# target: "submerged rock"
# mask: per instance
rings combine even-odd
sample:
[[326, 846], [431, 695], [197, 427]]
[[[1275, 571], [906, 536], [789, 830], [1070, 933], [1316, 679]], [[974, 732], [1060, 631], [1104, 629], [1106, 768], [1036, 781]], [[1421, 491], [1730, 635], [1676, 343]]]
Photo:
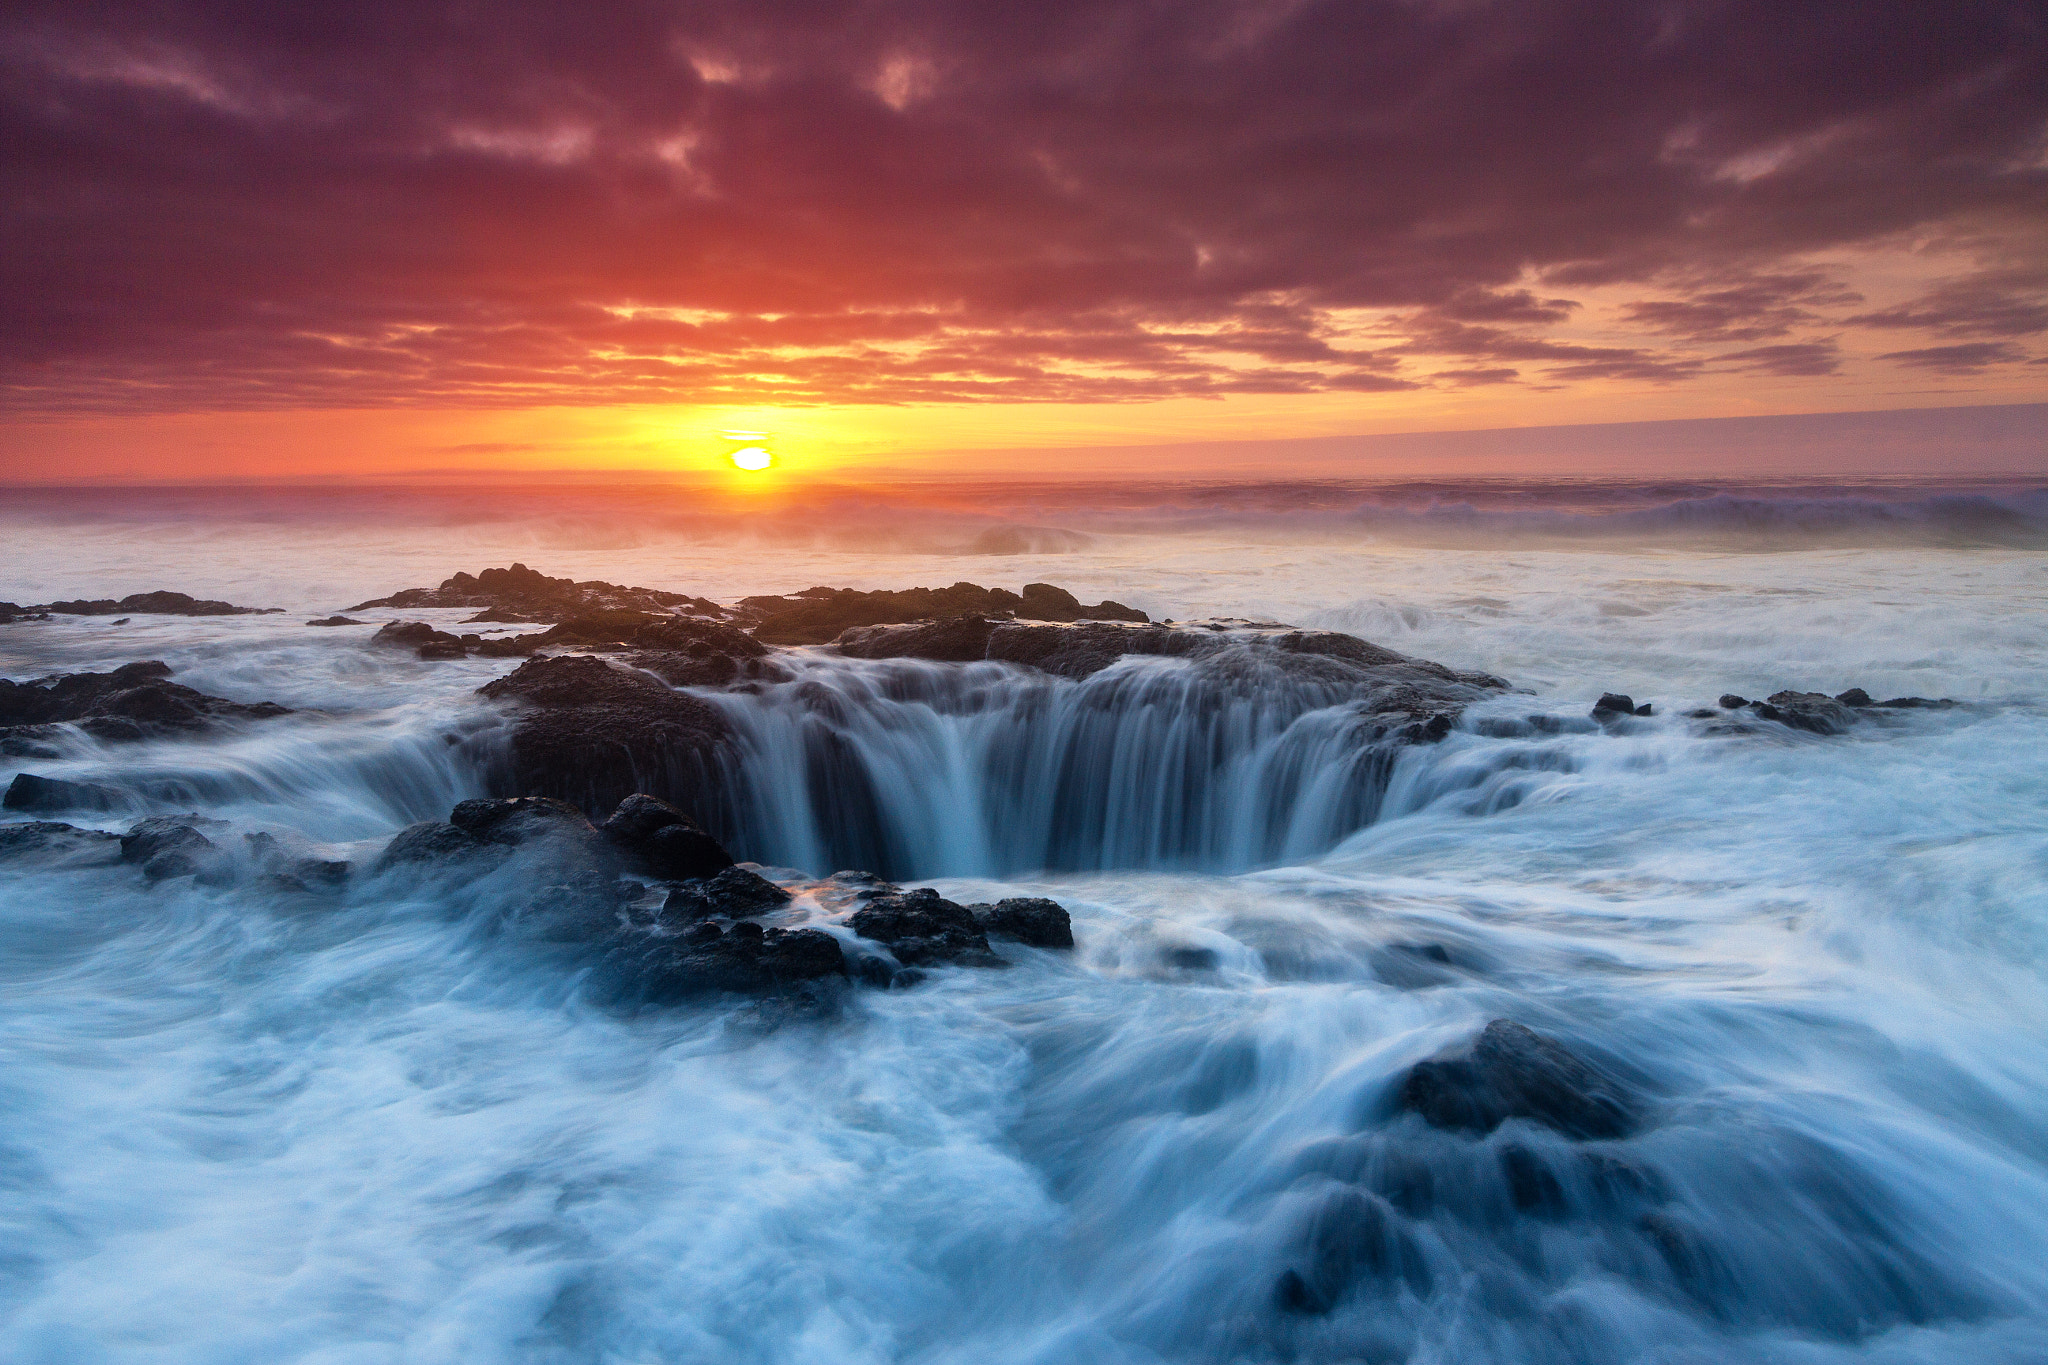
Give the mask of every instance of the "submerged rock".
[[30, 858], [41, 860], [59, 859], [65, 862], [88, 861], [105, 861], [118, 855], [121, 836], [111, 832], [78, 828], [65, 823], [48, 821], [32, 821], [20, 823], [0, 823], [0, 858]]
[[338, 614], [322, 618], [308, 620], [305, 624], [311, 627], [331, 627], [357, 625], [363, 625], [369, 623]]
[[816, 929], [767, 929], [750, 922], [737, 923], [729, 931], [704, 921], [685, 935], [633, 934], [622, 939], [606, 954], [606, 967], [618, 990], [654, 1002], [716, 992], [765, 992], [843, 977], [847, 971], [840, 943], [832, 935]]
[[1620, 1087], [1560, 1044], [1517, 1023], [1500, 1018], [1489, 1023], [1468, 1052], [1420, 1062], [1411, 1069], [1400, 1092], [1400, 1107], [1417, 1113], [1432, 1126], [1486, 1134], [1510, 1118], [1525, 1118], [1577, 1139], [1624, 1137], [1635, 1128], [1635, 1104]]
[[289, 709], [270, 702], [243, 705], [165, 681], [172, 669], [158, 660], [130, 663], [110, 672], [57, 675], [20, 683], [0, 678], [0, 738], [34, 738], [42, 726], [71, 722], [103, 741], [127, 741], [176, 732], [201, 730], [219, 721], [261, 719], [289, 714]]
[[508, 753], [491, 775], [498, 790], [543, 794], [565, 800], [587, 811], [610, 811], [629, 795], [646, 792], [697, 810], [716, 803], [723, 796], [721, 755], [731, 737], [724, 717], [704, 702], [671, 689], [648, 675], [615, 667], [590, 655], [528, 660], [512, 673], [479, 688], [480, 696], [509, 705], [514, 716]]

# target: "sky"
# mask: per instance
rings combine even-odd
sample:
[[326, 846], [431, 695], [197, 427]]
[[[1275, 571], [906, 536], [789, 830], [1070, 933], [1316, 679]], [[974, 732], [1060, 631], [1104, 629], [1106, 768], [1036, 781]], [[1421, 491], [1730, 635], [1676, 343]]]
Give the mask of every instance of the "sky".
[[0, 23], [0, 481], [365, 476], [408, 471], [701, 470], [762, 444], [784, 471], [1010, 471], [1116, 449], [1120, 469], [1236, 442], [2010, 404], [2048, 400], [2048, 10], [2037, 2], [1301, 0], [985, 3], [765, 0], [280, 4], [13, 0]]

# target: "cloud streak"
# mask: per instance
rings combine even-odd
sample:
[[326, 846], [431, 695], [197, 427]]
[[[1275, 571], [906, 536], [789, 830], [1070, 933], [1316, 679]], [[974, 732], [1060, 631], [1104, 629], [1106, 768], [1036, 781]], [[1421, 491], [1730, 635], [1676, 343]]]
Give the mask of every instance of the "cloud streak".
[[[371, 1], [316, 10], [256, 3], [30, 3], [0, 18], [0, 147], [7, 148], [0, 285], [0, 402], [27, 413], [422, 404], [1085, 401], [1529, 383], [1678, 383], [1736, 366], [1789, 377], [1832, 374], [1845, 328], [1885, 334], [1893, 364], [1962, 373], [2029, 360], [2017, 341], [2048, 328], [2042, 226], [2048, 206], [2048, 61], [2039, 7], [2022, 3], [1464, 3], [1454, 0], [1050, 4], [599, 0], [580, 6]], [[1955, 242], [1975, 273], [1872, 308], [1810, 258], [1914, 235]], [[1598, 336], [1584, 296], [1635, 292]]]

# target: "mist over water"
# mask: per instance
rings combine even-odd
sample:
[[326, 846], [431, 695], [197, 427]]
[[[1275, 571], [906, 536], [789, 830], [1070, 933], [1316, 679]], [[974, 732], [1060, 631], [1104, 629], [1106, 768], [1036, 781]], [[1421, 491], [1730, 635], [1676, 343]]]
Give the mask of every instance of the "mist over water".
[[[1075, 915], [1075, 954], [1010, 947], [1007, 970], [938, 972], [911, 991], [858, 991], [822, 1015], [755, 1001], [618, 1011], [557, 956], [492, 929], [525, 868], [459, 881], [359, 875], [339, 897], [282, 891], [250, 875], [149, 885], [122, 864], [0, 863], [0, 1358], [30, 1362], [1264, 1362], [2032, 1362], [2048, 1355], [2048, 588], [2048, 505], [2038, 485], [1063, 486], [819, 495], [759, 508], [622, 491], [9, 493], [2, 598], [24, 603], [165, 588], [287, 610], [277, 617], [65, 619], [0, 626], [0, 674], [17, 679], [160, 657], [187, 686], [301, 713], [203, 739], [108, 747], [82, 736], [0, 768], [118, 785], [132, 804], [98, 823], [194, 809], [314, 855], [368, 863], [391, 832], [475, 794], [502, 723], [472, 692], [514, 660], [420, 661], [304, 619], [514, 558], [544, 572], [707, 594], [1043, 581], [1176, 620], [1223, 615], [1333, 629], [1513, 683], [1434, 746], [1363, 747], [1312, 690], [1218, 692], [1173, 660], [1129, 659], [1080, 684], [1008, 668], [806, 656], [793, 682], [710, 698], [740, 729], [746, 797], [721, 817], [738, 856], [816, 874], [861, 865], [968, 900], [1050, 894]], [[1483, 1138], [1429, 1128], [1394, 1102], [1406, 1070], [1504, 1016], [1544, 1031], [1627, 1081], [1646, 1113], [1629, 1137], [1579, 1141], [1516, 1119]], [[1773, 729], [1736, 735], [1683, 714], [1721, 695], [1850, 688], [1961, 700], [1826, 738]], [[1655, 703], [1656, 715], [1602, 728], [1585, 713], [1609, 689]]]

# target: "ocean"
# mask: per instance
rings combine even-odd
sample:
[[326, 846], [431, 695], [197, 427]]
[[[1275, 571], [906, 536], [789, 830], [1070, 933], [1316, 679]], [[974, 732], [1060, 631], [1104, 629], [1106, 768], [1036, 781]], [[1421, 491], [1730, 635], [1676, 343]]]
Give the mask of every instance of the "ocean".
[[[184, 686], [293, 715], [120, 745], [71, 731], [0, 768], [115, 788], [122, 809], [64, 819], [108, 829], [187, 810], [358, 870], [339, 891], [309, 896], [255, 876], [150, 882], [125, 863], [0, 859], [0, 1359], [42, 1362], [681, 1362], [1160, 1365], [1170, 1362], [2030, 1362], [2048, 1358], [2048, 495], [2040, 481], [1180, 483], [1121, 481], [748, 492], [648, 485], [8, 490], [0, 597], [22, 604], [167, 589], [283, 612], [231, 617], [65, 616], [0, 624], [0, 675], [17, 680], [161, 659]], [[515, 560], [545, 573], [710, 596], [1040, 581], [1178, 621], [1225, 617], [1334, 631], [1509, 682], [1435, 742], [1361, 752], [1328, 696], [1195, 686], [1181, 660], [1131, 658], [1079, 683], [1014, 666], [790, 655], [791, 682], [702, 695], [733, 724], [752, 793], [723, 818], [733, 853], [787, 878], [859, 866], [964, 902], [1047, 895], [1072, 913], [1075, 950], [1011, 949], [1006, 969], [939, 969], [909, 990], [846, 989], [826, 1008], [739, 997], [627, 1010], [592, 993], [586, 976], [489, 930], [510, 885], [364, 874], [393, 833], [485, 791], [503, 716], [475, 693], [516, 659], [422, 660], [306, 619]], [[1625, 1136], [1582, 1139], [1518, 1118], [1484, 1134], [1434, 1128], [1401, 1106], [1403, 1077], [1502, 1018], [1557, 1040], [1634, 1096], [1641, 1118]], [[1740, 720], [1718, 698], [1855, 688], [1958, 705], [1877, 713], [1839, 735]], [[826, 740], [860, 795], [814, 780], [806, 748]], [[1653, 709], [1602, 725], [1588, 711], [1609, 691]], [[465, 610], [352, 612], [452, 626]]]

